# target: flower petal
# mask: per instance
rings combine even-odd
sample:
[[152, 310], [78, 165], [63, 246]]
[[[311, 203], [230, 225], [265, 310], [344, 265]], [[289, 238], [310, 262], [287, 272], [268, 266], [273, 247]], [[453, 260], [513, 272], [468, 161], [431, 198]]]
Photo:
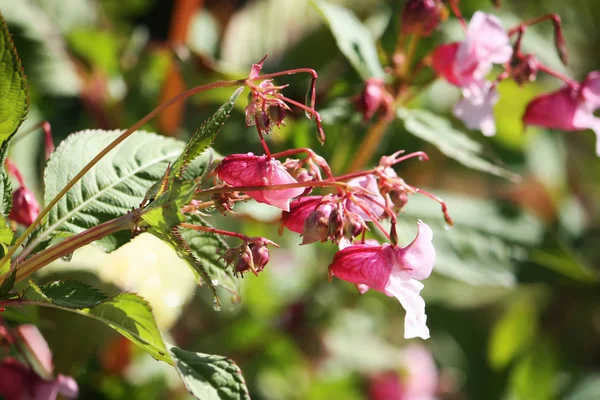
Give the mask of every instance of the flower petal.
[[482, 87], [479, 87], [480, 91], [475, 90], [474, 86], [470, 86], [467, 94], [460, 101], [455, 104], [453, 111], [455, 116], [461, 120], [469, 129], [478, 129], [486, 136], [491, 136], [495, 135], [496, 131], [493, 109], [498, 100], [498, 94], [495, 88], [487, 81], [483, 81]]
[[526, 125], [532, 125], [569, 131], [574, 131], [585, 128], [575, 127], [573, 121], [576, 113], [579, 107], [577, 97], [577, 89], [571, 88], [565, 85], [562, 89], [537, 97], [528, 104], [522, 121]]
[[388, 243], [380, 246], [374, 246], [366, 244], [356, 244], [344, 248], [336, 253], [332, 262], [329, 268], [331, 274], [339, 278], [355, 284], [364, 284], [373, 289], [384, 292], [392, 269], [395, 262], [395, 257], [393, 253], [392, 248]]
[[[384, 209], [377, 204], [385, 204], [385, 200], [379, 190], [376, 177], [373, 175], [367, 175], [361, 177], [355, 178], [347, 182], [349, 186], [361, 187], [375, 194], [373, 195], [357, 192], [355, 197], [362, 201], [362, 205], [369, 208], [378, 218], [384, 214]], [[349, 199], [346, 204], [348, 210], [357, 214], [362, 217], [366, 221], [371, 221], [372, 219], [362, 208], [355, 204]]]
[[411, 278], [419, 280], [423, 280], [430, 276], [434, 266], [436, 258], [436, 253], [432, 243], [433, 233], [430, 227], [421, 221], [418, 221], [418, 231], [414, 241], [404, 248], [396, 248], [394, 249], [398, 263], [394, 269], [401, 275], [407, 280]]
[[312, 213], [319, 204], [323, 198], [323, 196], [306, 196], [293, 200], [290, 204], [290, 210], [282, 213], [281, 221], [285, 227], [294, 232], [302, 234], [304, 229], [304, 223], [310, 213]]
[[423, 287], [422, 283], [413, 279], [405, 280], [393, 270], [385, 289], [386, 294], [396, 297], [406, 311], [404, 330], [404, 338], [408, 339], [416, 337], [427, 339], [430, 337], [428, 328], [426, 325], [425, 302], [419, 294]]

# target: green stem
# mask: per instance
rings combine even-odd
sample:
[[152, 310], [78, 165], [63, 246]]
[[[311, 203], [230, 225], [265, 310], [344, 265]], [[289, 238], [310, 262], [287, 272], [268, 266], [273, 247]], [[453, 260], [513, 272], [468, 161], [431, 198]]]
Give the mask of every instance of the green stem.
[[[217, 88], [229, 87], [235, 85], [244, 84], [245, 80], [239, 80], [237, 81], [219, 81], [208, 85], [198, 86], [181, 93], [160, 105], [124, 132], [90, 161], [50, 202], [40, 213], [36, 219], [19, 238], [14, 245], [0, 261], [0, 265], [4, 265], [26, 239], [42, 221], [47, 214], [70, 189], [96, 164], [107, 154], [132, 134], [162, 111], [174, 104], [198, 93]], [[18, 263], [22, 261], [39, 243], [38, 237], [32, 243], [23, 250], [17, 259], [14, 264], [16, 269]]]
[[22, 263], [16, 274], [16, 282], [21, 281], [48, 264], [61, 257], [72, 253], [79, 248], [102, 238], [108, 235], [124, 230], [130, 230], [135, 227], [140, 214], [140, 210], [135, 210], [127, 214], [109, 221], [103, 223], [74, 236], [70, 237], [59, 243], [34, 255]]

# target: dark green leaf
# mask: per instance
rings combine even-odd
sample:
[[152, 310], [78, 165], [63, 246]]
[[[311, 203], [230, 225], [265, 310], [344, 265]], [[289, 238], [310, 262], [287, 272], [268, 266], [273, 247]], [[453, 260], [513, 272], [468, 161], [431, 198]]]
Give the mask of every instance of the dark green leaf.
[[[135, 133], [95, 165], [58, 203], [50, 212], [48, 218], [48, 226], [41, 234], [45, 236], [62, 233], [69, 235], [76, 234], [111, 219], [121, 216], [140, 204], [149, 188], [162, 177], [168, 164], [178, 157], [184, 147], [184, 142], [141, 131]], [[119, 135], [122, 131], [87, 130], [70, 135], [55, 151], [49, 161], [45, 173], [45, 198], [46, 204], [95, 156]], [[104, 251], [111, 251], [130, 240], [130, 233], [122, 232], [118, 234], [108, 236], [96, 242]]]
[[353, 12], [339, 5], [329, 3], [319, 0], [313, 0], [313, 3], [331, 29], [340, 50], [362, 78], [366, 80], [371, 77], [384, 77], [384, 72], [380, 63], [375, 42], [370, 32], [358, 19]]
[[4, 280], [0, 286], [0, 298], [4, 298], [10, 291], [13, 287], [15, 282], [16, 274], [16, 269], [13, 268], [13, 269], [10, 273]]
[[238, 366], [231, 360], [225, 357], [220, 356], [189, 352], [175, 347], [170, 347], [170, 354], [173, 359], [176, 368], [186, 387], [191, 394], [198, 399], [207, 400], [249, 400], [250, 397], [240, 370]]
[[66, 280], [68, 281], [55, 281], [40, 286], [32, 285], [28, 289], [26, 296], [31, 299], [37, 296], [45, 301], [48, 301], [58, 306], [62, 307], [80, 309], [93, 307], [109, 298], [106, 295], [97, 289], [83, 282]]
[[[191, 229], [180, 229], [179, 232], [182, 239], [186, 241], [195, 259], [202, 263], [208, 274], [216, 286], [221, 286], [236, 296], [239, 290], [239, 280], [233, 276], [232, 268], [228, 268], [227, 263], [223, 260], [222, 256], [229, 247], [227, 243], [219, 236], [208, 232], [198, 231]], [[193, 214], [186, 217], [188, 223], [210, 227], [208, 223], [199, 216]]]
[[481, 145], [460, 131], [455, 129], [448, 120], [428, 111], [420, 109], [408, 109], [400, 108], [397, 113], [398, 118], [404, 121], [404, 125], [407, 131], [419, 138], [436, 146], [442, 153], [469, 168], [482, 171], [515, 181], [519, 179], [518, 175], [513, 173], [502, 167], [495, 165], [482, 157], [483, 149]]

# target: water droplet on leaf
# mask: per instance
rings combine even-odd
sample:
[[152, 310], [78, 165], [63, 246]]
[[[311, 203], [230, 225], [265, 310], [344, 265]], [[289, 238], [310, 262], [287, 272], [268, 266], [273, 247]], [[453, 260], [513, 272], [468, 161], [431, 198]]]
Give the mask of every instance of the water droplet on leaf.
[[68, 263], [69, 262], [72, 260], [73, 255], [72, 251], [71, 253], [69, 253], [60, 257], [61, 260]]
[[221, 311], [221, 304], [220, 302], [216, 297], [213, 302], [213, 310], [219, 312], [217, 311]]

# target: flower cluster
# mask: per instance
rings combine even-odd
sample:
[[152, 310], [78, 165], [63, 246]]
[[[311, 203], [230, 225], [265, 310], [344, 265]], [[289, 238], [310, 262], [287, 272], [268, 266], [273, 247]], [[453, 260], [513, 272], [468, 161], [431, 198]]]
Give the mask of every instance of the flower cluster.
[[[270, 79], [252, 85], [246, 112], [248, 125], [256, 125], [265, 151], [265, 155], [245, 154], [234, 154], [224, 157], [213, 171], [216, 186], [198, 192], [196, 198], [209, 193], [216, 207], [225, 214], [232, 213], [235, 202], [250, 200], [276, 207], [282, 210], [280, 233], [285, 228], [302, 236], [302, 245], [330, 241], [338, 245], [339, 249], [329, 267], [329, 277], [336, 277], [355, 284], [361, 293], [373, 289], [397, 298], [406, 311], [405, 337], [429, 338], [429, 331], [426, 325], [425, 304], [419, 294], [423, 286], [420, 281], [429, 276], [435, 263], [435, 251], [432, 243], [433, 231], [424, 223], [419, 220], [417, 237], [406, 247], [399, 246], [396, 231], [396, 216], [404, 207], [410, 194], [422, 193], [440, 202], [447, 222], [452, 224], [444, 203], [434, 196], [408, 184], [395, 173], [394, 165], [412, 157], [426, 160], [427, 156], [421, 152], [404, 155], [401, 151], [381, 158], [379, 165], [371, 169], [335, 177], [326, 161], [309, 148], [293, 149], [278, 153], [270, 153], [263, 136], [272, 126], [283, 123], [283, 119], [268, 111], [273, 108], [287, 110], [286, 98], [278, 92], [284, 87], [274, 85]], [[241, 275], [248, 271], [258, 274], [270, 260], [268, 246], [276, 244], [266, 238], [258, 237], [251, 238], [241, 234], [211, 228], [181, 224], [185, 227], [231, 236], [242, 240], [242, 244], [229, 250], [223, 255], [223, 259], [233, 266], [234, 273]], [[374, 225], [388, 241], [383, 244], [366, 236]], [[262, 62], [253, 66], [249, 80], [260, 80]], [[374, 113], [383, 103], [370, 103], [369, 107]], [[385, 228], [381, 222], [386, 219], [390, 220], [390, 229]], [[310, 107], [310, 113], [320, 120], [318, 113]]]

